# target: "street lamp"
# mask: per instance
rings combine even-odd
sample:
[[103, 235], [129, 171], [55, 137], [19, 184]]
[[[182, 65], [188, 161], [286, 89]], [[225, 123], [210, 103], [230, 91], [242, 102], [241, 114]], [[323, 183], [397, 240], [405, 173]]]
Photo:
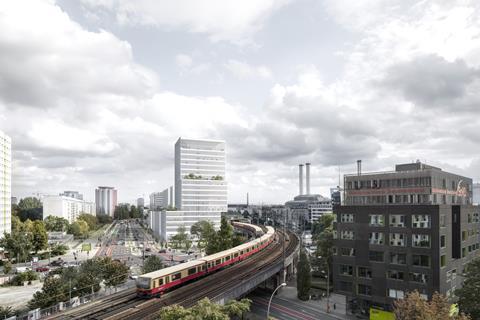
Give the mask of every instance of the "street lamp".
[[276, 291], [282, 287], [285, 287], [287, 285], [284, 281], [284, 283], [282, 283], [275, 289], [270, 298], [269, 301], [267, 312], [267, 316], [266, 318], [267, 320], [269, 319], [269, 315], [271, 302], [273, 298], [274, 294], [275, 296]]

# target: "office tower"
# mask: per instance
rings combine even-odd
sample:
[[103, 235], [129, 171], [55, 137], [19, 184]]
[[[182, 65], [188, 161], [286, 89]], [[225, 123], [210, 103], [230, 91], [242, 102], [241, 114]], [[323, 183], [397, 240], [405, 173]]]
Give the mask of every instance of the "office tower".
[[12, 163], [11, 138], [1, 131], [0, 132], [0, 238], [3, 237], [4, 233], [11, 233], [11, 195]]
[[136, 202], [137, 203], [137, 207], [139, 208], [143, 208], [145, 203], [144, 198], [138, 198]]
[[113, 217], [115, 209], [117, 205], [117, 190], [113, 187], [100, 186], [96, 189], [95, 196], [96, 210], [96, 214], [103, 214], [108, 215]]
[[168, 208], [169, 206], [173, 206], [172, 200], [173, 198], [172, 191], [172, 187], [164, 189], [162, 192], [155, 192], [151, 194], [150, 195], [150, 210], [159, 210]]
[[[176, 208], [184, 213], [183, 217], [179, 222], [187, 227], [188, 231], [190, 226], [196, 222], [203, 220], [208, 220], [214, 223], [215, 227], [220, 227], [221, 212], [227, 212], [227, 183], [225, 175], [226, 156], [225, 149], [225, 142], [216, 140], [203, 140], [179, 138], [175, 145], [175, 204]], [[176, 228], [175, 225], [170, 228]]]
[[479, 255], [479, 212], [472, 204], [472, 179], [443, 171], [437, 168], [419, 162], [397, 165], [394, 172], [362, 173], [360, 165], [357, 174], [344, 176], [346, 206], [334, 206], [334, 214], [336, 215], [333, 266], [333, 276], [335, 291], [347, 295], [351, 307], [367, 310], [374, 305], [391, 311], [395, 299], [402, 299], [408, 291], [417, 290], [426, 298], [430, 299], [435, 291], [445, 294], [451, 299], [455, 290], [461, 287], [462, 283], [461, 275], [466, 264]]

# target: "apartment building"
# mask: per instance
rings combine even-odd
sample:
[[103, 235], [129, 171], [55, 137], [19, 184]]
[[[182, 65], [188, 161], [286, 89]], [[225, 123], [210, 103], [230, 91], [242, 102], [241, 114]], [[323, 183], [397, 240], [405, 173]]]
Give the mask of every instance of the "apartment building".
[[85, 201], [77, 198], [59, 195], [53, 195], [51, 196], [44, 196], [42, 200], [43, 202], [43, 217], [44, 219], [49, 216], [55, 216], [59, 217], [64, 218], [70, 223], [75, 222], [80, 214], [84, 213], [88, 214], [95, 215], [95, 204], [92, 202]]
[[11, 203], [12, 165], [12, 145], [11, 138], [0, 130], [0, 238], [2, 238], [5, 232], [10, 234], [11, 230]]

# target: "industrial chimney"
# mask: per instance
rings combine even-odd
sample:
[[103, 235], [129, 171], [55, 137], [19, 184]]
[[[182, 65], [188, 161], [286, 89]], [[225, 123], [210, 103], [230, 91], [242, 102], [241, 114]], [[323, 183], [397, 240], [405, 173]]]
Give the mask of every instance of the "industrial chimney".
[[361, 164], [362, 160], [357, 160], [357, 175], [360, 176], [361, 174]]
[[310, 163], [307, 163], [305, 164], [306, 168], [306, 194], [309, 195], [310, 195]]
[[299, 164], [299, 195], [303, 195], [303, 164]]

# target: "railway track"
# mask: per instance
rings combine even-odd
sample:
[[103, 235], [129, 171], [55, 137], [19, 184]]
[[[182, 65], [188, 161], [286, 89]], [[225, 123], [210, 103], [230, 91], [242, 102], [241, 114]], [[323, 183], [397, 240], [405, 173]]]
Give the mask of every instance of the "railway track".
[[[281, 261], [282, 257], [282, 242], [286, 237], [281, 231], [277, 233], [281, 241], [275, 242], [262, 251], [248, 259], [213, 274], [207, 276], [203, 279], [178, 288], [171, 292], [165, 294], [160, 298], [153, 298], [148, 300], [137, 298], [134, 289], [126, 290], [117, 296], [112, 296], [105, 300], [92, 303], [50, 319], [103, 319], [114, 320], [121, 319], [125, 320], [150, 319], [155, 319], [158, 312], [162, 307], [174, 304], [178, 304], [187, 307], [191, 307], [199, 300], [205, 297], [212, 299], [216, 297], [234, 284], [241, 282], [262, 270], [267, 268]], [[291, 254], [297, 245], [297, 237], [291, 237], [285, 249], [287, 256]]]

